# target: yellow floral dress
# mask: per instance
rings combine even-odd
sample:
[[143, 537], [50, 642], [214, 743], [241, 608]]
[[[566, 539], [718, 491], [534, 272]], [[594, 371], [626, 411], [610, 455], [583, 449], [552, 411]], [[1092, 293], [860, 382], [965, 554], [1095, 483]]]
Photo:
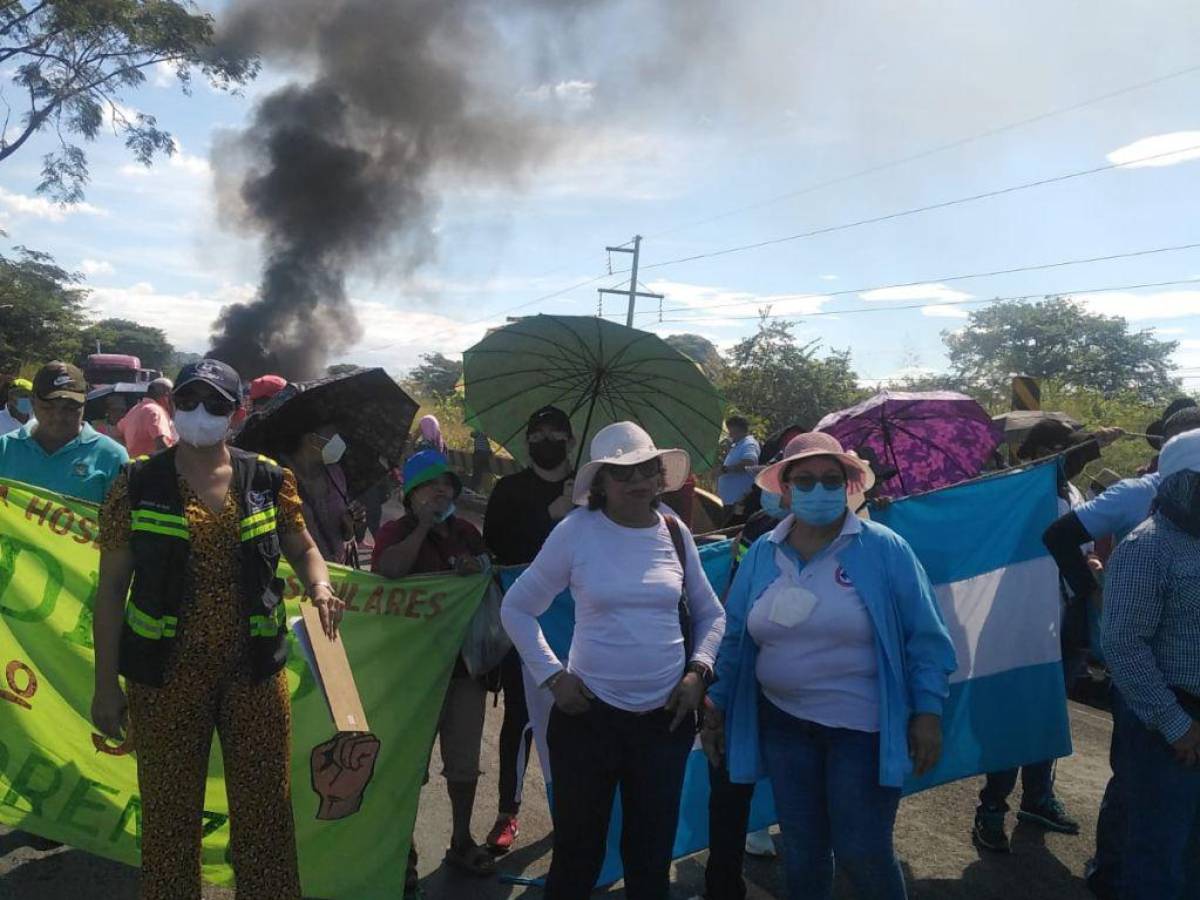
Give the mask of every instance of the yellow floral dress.
[[[213, 513], [180, 476], [179, 483], [191, 535], [190, 580], [193, 589], [180, 610], [180, 626], [162, 688], [131, 682], [126, 683], [142, 803], [141, 849], [142, 853], [141, 895], [146, 900], [200, 898], [201, 825], [208, 763], [213, 732], [219, 733], [228, 796], [231, 854], [239, 900], [299, 900], [300, 891], [290, 793], [290, 704], [284, 670], [262, 681], [252, 678], [249, 662], [249, 634], [243, 611], [240, 583], [239, 503], [235, 485], [230, 487], [220, 513]], [[101, 511], [101, 549], [112, 550], [129, 544], [131, 520], [127, 478], [123, 473], [114, 483]], [[278, 530], [284, 534], [305, 529], [302, 508], [293, 474], [287, 469], [278, 499]]]

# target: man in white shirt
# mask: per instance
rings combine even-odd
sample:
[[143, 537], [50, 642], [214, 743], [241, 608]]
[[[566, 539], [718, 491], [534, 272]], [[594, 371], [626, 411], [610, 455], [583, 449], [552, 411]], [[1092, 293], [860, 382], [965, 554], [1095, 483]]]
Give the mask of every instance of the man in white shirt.
[[19, 429], [28, 423], [33, 418], [32, 399], [32, 383], [26, 379], [16, 378], [9, 384], [6, 406], [0, 408], [0, 435], [6, 434]]
[[754, 475], [748, 470], [759, 464], [761, 448], [755, 437], [750, 434], [748, 421], [742, 416], [730, 416], [725, 423], [732, 443], [721, 467], [717, 487], [717, 491], [727, 514], [727, 526], [744, 520], [744, 503], [754, 487]]

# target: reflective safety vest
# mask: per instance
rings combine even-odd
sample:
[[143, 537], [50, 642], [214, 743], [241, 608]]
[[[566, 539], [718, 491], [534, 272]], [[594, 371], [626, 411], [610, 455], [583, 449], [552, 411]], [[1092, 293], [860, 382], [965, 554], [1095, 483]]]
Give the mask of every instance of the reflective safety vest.
[[[127, 467], [134, 573], [121, 634], [120, 671], [128, 680], [161, 687], [172, 647], [180, 632], [182, 607], [192, 599], [188, 561], [191, 549], [189, 527], [175, 469], [175, 449], [169, 449], [151, 456], [134, 459]], [[283, 483], [283, 469], [269, 458], [230, 447], [233, 467], [233, 482], [239, 505], [241, 599], [249, 641], [251, 666], [256, 678], [266, 678], [286, 664], [286, 626], [283, 599], [284, 582], [275, 575], [281, 549], [276, 528], [278, 512], [277, 499]]]

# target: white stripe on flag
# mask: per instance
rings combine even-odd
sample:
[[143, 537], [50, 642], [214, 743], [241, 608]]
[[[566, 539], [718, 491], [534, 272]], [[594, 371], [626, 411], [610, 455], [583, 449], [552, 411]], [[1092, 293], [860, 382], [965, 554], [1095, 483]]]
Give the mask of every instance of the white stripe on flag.
[[1061, 606], [1057, 568], [1051, 556], [1044, 556], [991, 571], [965, 580], [935, 586], [935, 592], [955, 646], [959, 667], [951, 677], [952, 683], [995, 674], [1026, 666], [1061, 660], [1059, 628]]

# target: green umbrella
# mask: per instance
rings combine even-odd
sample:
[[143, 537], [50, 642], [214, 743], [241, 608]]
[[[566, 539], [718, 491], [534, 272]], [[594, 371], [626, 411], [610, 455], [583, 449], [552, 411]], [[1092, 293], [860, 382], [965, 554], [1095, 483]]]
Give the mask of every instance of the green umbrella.
[[595, 317], [540, 315], [524, 318], [494, 331], [464, 353], [465, 404], [472, 412], [467, 423], [483, 430], [522, 463], [528, 463], [524, 431], [530, 414], [550, 404], [569, 414], [579, 446], [576, 464], [584, 457], [595, 433], [612, 422], [633, 420], [646, 430], [660, 448], [683, 448], [690, 454], [695, 469], [713, 466], [722, 427], [723, 400], [696, 363], [654, 335]]

